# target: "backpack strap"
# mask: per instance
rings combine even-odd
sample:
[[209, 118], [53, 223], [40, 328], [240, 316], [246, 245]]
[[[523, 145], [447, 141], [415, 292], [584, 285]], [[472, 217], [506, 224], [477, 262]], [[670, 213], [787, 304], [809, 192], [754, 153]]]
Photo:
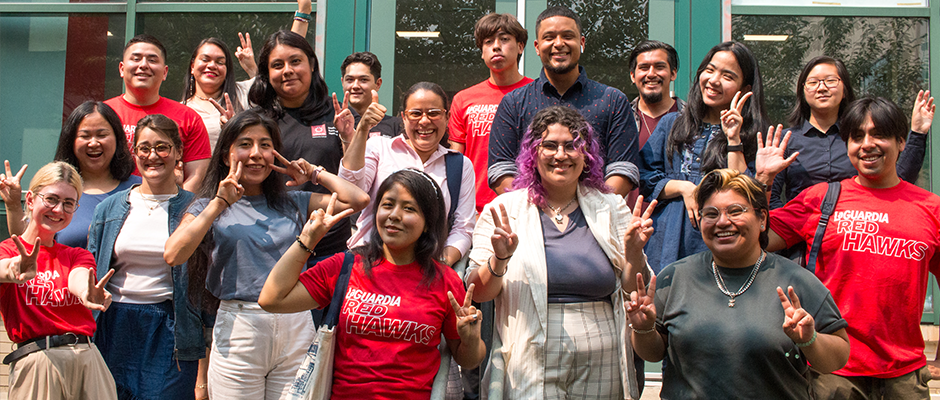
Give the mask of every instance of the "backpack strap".
[[344, 252], [344, 258], [342, 268], [336, 284], [332, 298], [330, 302], [328, 311], [323, 320], [323, 324], [329, 327], [335, 327], [339, 320], [339, 314], [347, 291], [355, 256], [348, 250]]
[[840, 182], [830, 182], [827, 191], [821, 206], [821, 214], [814, 237], [810, 253], [808, 256], [806, 267], [809, 271], [815, 273], [817, 256], [820, 250], [826, 228], [830, 218], [833, 213], [840, 194], [840, 190], [841, 186]]
[[459, 198], [462, 180], [463, 160], [464, 156], [460, 153], [448, 152], [445, 156], [446, 177], [449, 195], [451, 201], [447, 218], [448, 233], [451, 230], [455, 222], [455, 215]]

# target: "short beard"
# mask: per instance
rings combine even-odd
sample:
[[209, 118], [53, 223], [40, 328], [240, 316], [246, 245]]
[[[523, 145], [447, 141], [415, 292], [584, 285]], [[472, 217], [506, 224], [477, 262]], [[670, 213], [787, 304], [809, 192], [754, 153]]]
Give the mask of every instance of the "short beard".
[[561, 67], [554, 67], [549, 64], [543, 64], [544, 69], [548, 72], [557, 75], [563, 75], [568, 73], [577, 68], [578, 64], [576, 63], [570, 63], [565, 66]]
[[655, 104], [661, 102], [663, 99], [663, 95], [662, 91], [655, 93], [642, 93], [640, 94], [645, 104]]

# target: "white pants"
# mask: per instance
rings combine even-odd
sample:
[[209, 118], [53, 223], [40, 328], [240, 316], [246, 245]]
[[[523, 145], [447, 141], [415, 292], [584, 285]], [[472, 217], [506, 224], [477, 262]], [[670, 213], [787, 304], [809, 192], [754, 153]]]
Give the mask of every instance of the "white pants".
[[264, 311], [257, 303], [230, 300], [221, 302], [213, 332], [213, 341], [208, 370], [208, 389], [211, 398], [222, 399], [271, 400], [285, 397], [309, 346], [316, 335], [311, 313], [307, 311], [290, 314], [274, 314]]

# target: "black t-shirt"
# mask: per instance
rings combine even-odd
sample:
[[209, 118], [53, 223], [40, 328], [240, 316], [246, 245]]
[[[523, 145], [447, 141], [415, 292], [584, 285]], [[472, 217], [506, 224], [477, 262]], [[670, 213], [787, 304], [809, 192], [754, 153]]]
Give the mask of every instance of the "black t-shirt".
[[[803, 308], [814, 317], [816, 330], [821, 333], [831, 333], [847, 327], [828, 290], [813, 274], [787, 259], [773, 254], [768, 254], [750, 288], [735, 299], [734, 308], [728, 307], [729, 297], [719, 290], [711, 266], [712, 256], [709, 251], [687, 257], [664, 268], [658, 276], [655, 297], [658, 330], [667, 334], [668, 342], [661, 395], [665, 399], [809, 399], [811, 386], [805, 357], [783, 330], [784, 312], [775, 288], [793, 286]], [[734, 293], [746, 282], [753, 267], [738, 269], [719, 268], [727, 288]]]
[[[402, 133], [403, 130], [401, 116], [394, 116], [385, 115], [381, 121], [376, 126], [371, 129], [369, 137], [380, 135], [388, 137], [395, 137]], [[353, 108], [349, 108], [354, 118], [356, 127], [359, 124], [361, 117]]]
[[[337, 131], [332, 122], [333, 114], [329, 114], [311, 122], [309, 125], [302, 123], [296, 109], [285, 109], [286, 113], [277, 121], [281, 132], [282, 146], [280, 153], [288, 160], [303, 158], [311, 164], [323, 166], [326, 171], [337, 174], [343, 154], [342, 143]], [[346, 250], [346, 242], [351, 235], [351, 226], [348, 219], [344, 219], [335, 224], [318, 244], [314, 250], [318, 256], [325, 256]], [[308, 182], [300, 186], [287, 188], [290, 190], [302, 190], [320, 193], [331, 193], [325, 187]]]

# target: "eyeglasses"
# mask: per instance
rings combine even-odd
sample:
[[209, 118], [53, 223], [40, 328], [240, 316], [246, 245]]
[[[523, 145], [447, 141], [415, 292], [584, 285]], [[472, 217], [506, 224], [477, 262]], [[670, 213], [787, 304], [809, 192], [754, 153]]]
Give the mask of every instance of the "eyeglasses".
[[46, 195], [42, 193], [34, 193], [42, 199], [43, 204], [47, 207], [51, 209], [55, 209], [60, 203], [63, 205], [63, 211], [70, 214], [75, 212], [79, 205], [77, 204], [75, 200], [69, 199], [63, 200], [58, 197], [54, 195]]
[[151, 152], [155, 151], [159, 157], [167, 157], [169, 153], [173, 146], [165, 143], [160, 143], [155, 146], [143, 145], [137, 145], [135, 148], [136, 154], [140, 157], [144, 158], [150, 156]]
[[835, 88], [842, 79], [835, 77], [831, 77], [823, 80], [813, 79], [807, 79], [804, 84], [805, 89], [811, 91], [818, 90], [820, 82], [821, 83], [830, 89]]
[[[730, 220], [737, 222], [742, 220], [749, 208], [740, 204], [732, 204], [723, 210], [727, 215]], [[702, 221], [712, 223], [716, 222], [720, 217], [723, 211], [711, 205], [700, 210], [700, 217]]]
[[561, 143], [554, 141], [547, 140], [543, 140], [539, 145], [543, 152], [547, 155], [552, 155], [557, 154], [559, 148], [563, 148], [564, 152], [568, 155], [573, 155], [577, 153], [574, 141], [568, 141]]
[[431, 109], [427, 110], [413, 109], [409, 109], [404, 112], [405, 116], [412, 121], [419, 121], [422, 117], [426, 115], [429, 120], [434, 121], [440, 120], [446, 113], [446, 111], [441, 109]]

